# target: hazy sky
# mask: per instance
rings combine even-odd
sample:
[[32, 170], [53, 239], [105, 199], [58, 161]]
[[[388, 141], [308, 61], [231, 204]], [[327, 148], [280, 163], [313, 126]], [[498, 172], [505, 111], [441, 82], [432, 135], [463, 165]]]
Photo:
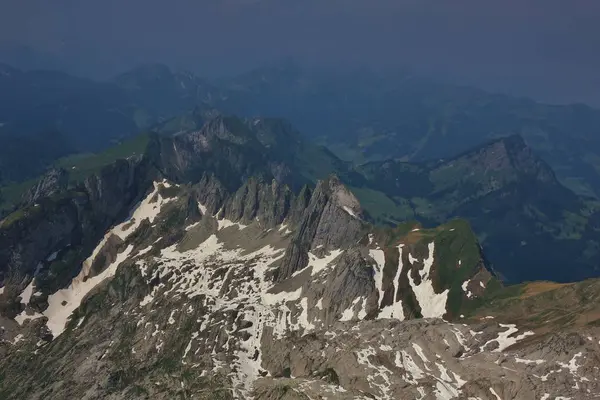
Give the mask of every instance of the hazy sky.
[[[527, 95], [553, 102], [583, 101], [600, 106], [600, 1], [596, 0], [438, 0], [141, 0], [0, 0], [0, 61], [64, 68], [81, 75], [108, 76], [141, 63], [162, 62], [178, 68], [185, 68], [202, 75], [228, 75], [289, 57], [309, 65], [324, 65], [342, 68], [363, 66], [380, 67], [408, 66], [420, 73], [495, 90]], [[25, 52], [23, 46], [29, 46], [34, 51]]]

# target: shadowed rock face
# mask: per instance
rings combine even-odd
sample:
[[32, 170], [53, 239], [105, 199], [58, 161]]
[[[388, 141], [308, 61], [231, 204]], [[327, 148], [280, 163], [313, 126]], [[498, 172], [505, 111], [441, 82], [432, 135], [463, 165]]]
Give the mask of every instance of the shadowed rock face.
[[[557, 182], [556, 176], [549, 166], [535, 155], [530, 147], [526, 145], [523, 139], [520, 135], [513, 135], [498, 141], [494, 147], [487, 149], [487, 153], [496, 152], [496, 147], [499, 147], [498, 152], [497, 159], [504, 160], [509, 160], [511, 169], [512, 168], [519, 173], [532, 177], [543, 182]], [[490, 162], [485, 163], [485, 165], [492, 166]]]
[[[149, 167], [145, 160], [133, 159], [128, 161], [120, 161], [103, 169], [97, 174], [91, 176], [80, 186], [67, 190], [64, 186], [64, 176], [59, 172], [50, 174], [41, 181], [31, 193], [38, 203], [28, 205], [7, 217], [0, 225], [0, 275], [11, 282], [20, 284], [25, 277], [31, 278], [41, 265], [47, 264], [47, 257], [68, 247], [77, 248], [84, 252], [90, 251], [104, 234], [108, 228], [126, 216], [131, 208], [141, 197], [150, 183]], [[77, 272], [76, 268], [83, 260], [84, 254], [80, 253], [72, 259], [71, 272], [64, 271], [64, 278], [69, 279]], [[41, 196], [45, 191], [49, 191], [50, 196]]]
[[23, 199], [24, 205], [33, 205], [39, 198], [49, 197], [62, 191], [67, 188], [68, 180], [68, 174], [64, 169], [60, 168], [58, 169], [52, 168], [41, 178], [37, 184], [36, 184], [24, 194]]
[[[326, 323], [333, 325], [346, 310], [363, 307], [361, 311], [367, 316], [378, 312], [378, 295], [373, 276], [373, 271], [370, 260], [364, 257], [359, 249], [355, 248], [342, 253], [339, 258], [335, 268], [328, 274], [324, 292], [322, 294], [322, 302], [327, 312], [325, 318]], [[356, 299], [363, 299], [361, 304], [357, 306]], [[315, 299], [315, 304], [318, 300], [319, 299]]]
[[272, 228], [281, 224], [288, 215], [293, 205], [295, 196], [291, 190], [286, 186], [279, 184], [275, 179], [269, 184], [265, 184], [259, 179], [251, 178], [223, 205], [223, 215], [232, 220], [240, 220], [243, 222], [250, 222], [254, 220], [260, 221], [262, 225], [268, 228]]
[[[528, 146], [520, 135], [511, 135], [490, 142], [477, 148], [468, 151], [464, 155], [473, 160], [480, 160], [476, 164], [482, 164], [492, 170], [499, 169], [512, 169], [532, 176], [536, 176], [543, 180], [554, 179], [551, 169], [533, 153], [532, 149]], [[463, 156], [452, 157], [455, 159], [462, 158]]]
[[[265, 137], [274, 135], [273, 131], [265, 134], [265, 122], [244, 120], [233, 117], [219, 115], [208, 120], [200, 130], [184, 132], [173, 136], [161, 138], [159, 162], [165, 175], [183, 182], [197, 182], [204, 173], [214, 174], [229, 191], [235, 191], [250, 178], [259, 176], [267, 180], [275, 179], [277, 182], [297, 188], [309, 181], [293, 169], [293, 157], [289, 154], [294, 145], [293, 141], [285, 143], [287, 132], [277, 132], [281, 137], [277, 146]], [[278, 126], [273, 127], [270, 123], [269, 128], [276, 130], [286, 128]]]
[[279, 281], [289, 278], [296, 272], [304, 268], [308, 263], [307, 252], [315, 250], [315, 254], [323, 254], [334, 249], [350, 247], [357, 243], [364, 233], [363, 228], [364, 222], [359, 219], [360, 207], [356, 199], [339, 181], [335, 176], [328, 180], [319, 182], [313, 193], [306, 209], [303, 213], [298, 223], [298, 227], [290, 245], [283, 259], [282, 266], [275, 275], [275, 280]]

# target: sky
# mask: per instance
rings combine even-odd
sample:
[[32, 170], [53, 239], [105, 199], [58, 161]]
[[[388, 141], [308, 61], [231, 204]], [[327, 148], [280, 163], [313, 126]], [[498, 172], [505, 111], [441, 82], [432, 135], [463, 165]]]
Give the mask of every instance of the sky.
[[158, 62], [206, 76], [223, 76], [236, 74], [290, 57], [303, 65], [345, 69], [363, 67], [391, 69], [407, 67], [420, 74], [452, 82], [471, 85], [494, 91], [523, 95], [552, 103], [584, 102], [600, 107], [600, 3], [596, 0], [341, 0], [156, 0], [0, 0], [0, 60], [20, 66], [64, 69], [77, 75], [105, 78], [144, 63]]

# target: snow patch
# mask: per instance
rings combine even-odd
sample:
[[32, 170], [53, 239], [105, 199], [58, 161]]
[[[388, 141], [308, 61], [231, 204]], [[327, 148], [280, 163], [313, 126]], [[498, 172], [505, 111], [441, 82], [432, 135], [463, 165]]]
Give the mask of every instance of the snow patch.
[[191, 349], [192, 343], [199, 335], [199, 333], [198, 332], [194, 332], [191, 337], [184, 351], [184, 353], [182, 357], [182, 363], [183, 361]]
[[60, 290], [48, 297], [48, 307], [42, 314], [48, 318], [47, 326], [54, 338], [58, 337], [63, 331], [73, 311], [78, 308], [85, 296], [94, 288], [106, 279], [113, 277], [119, 265], [126, 260], [133, 249], [133, 245], [129, 245], [124, 251], [118, 254], [114, 262], [99, 275], [91, 277], [84, 281], [85, 276], [80, 275], [74, 279], [68, 288]]
[[298, 288], [298, 289], [292, 292], [287, 292], [283, 291], [278, 293], [266, 293], [262, 294], [262, 299], [264, 304], [271, 306], [279, 304], [290, 301], [295, 301], [299, 299], [302, 292], [302, 288]]
[[347, 213], [353, 217], [357, 219], [358, 219], [358, 216], [356, 214], [350, 207], [346, 206], [342, 206], [342, 207], [346, 213]]
[[[392, 304], [385, 307], [379, 312], [378, 318], [395, 318], [403, 321], [405, 317], [403, 311], [402, 301], [397, 299], [399, 288], [399, 280], [403, 267], [402, 255], [403, 253], [403, 245], [398, 245], [399, 255], [399, 259], [396, 274], [392, 283], [394, 288], [394, 294], [392, 300]], [[383, 275], [382, 273], [381, 279], [383, 279]]]
[[344, 310], [340, 319], [340, 321], [349, 321], [353, 319], [355, 314], [354, 309], [356, 305], [361, 299], [360, 297], [356, 298], [355, 298], [351, 305], [345, 310]]
[[436, 389], [435, 391], [436, 399], [441, 400], [451, 400], [456, 398], [461, 393], [451, 385], [446, 382], [440, 381], [438, 380], [436, 383]]
[[332, 250], [329, 254], [322, 258], [318, 258], [317, 256], [312, 253], [308, 253], [309, 258], [309, 262], [308, 267], [312, 267], [311, 275], [313, 276], [330, 266], [330, 265], [343, 251], [339, 249], [335, 249], [337, 250]]
[[124, 240], [136, 230], [140, 225], [142, 221], [147, 220], [152, 224], [164, 205], [174, 200], [176, 198], [163, 198], [159, 191], [159, 187], [161, 184], [166, 187], [170, 187], [170, 184], [166, 180], [160, 183], [158, 182], [153, 182], [154, 190], [147, 196], [145, 197], [135, 209], [129, 219], [113, 228], [111, 232], [115, 234]]
[[293, 232], [289, 229], [287, 224], [284, 224], [279, 227], [278, 231], [281, 232], [283, 231], [283, 235], [285, 236]]
[[28, 315], [24, 309], [19, 315], [15, 316], [14, 320], [20, 325], [24, 325], [22, 324], [27, 320], [33, 320], [44, 316], [36, 311], [33, 315]]
[[27, 305], [29, 302], [31, 298], [33, 292], [34, 284], [34, 279], [32, 279], [28, 285], [23, 291], [20, 296], [21, 296], [21, 304]]
[[492, 394], [493, 395], [494, 395], [497, 400], [502, 400], [501, 398], [495, 391], [491, 386], [489, 389], [489, 390]]
[[417, 384], [416, 380], [421, 379], [425, 377], [424, 371], [420, 369], [409, 354], [406, 351], [396, 352], [395, 364], [397, 367], [402, 368], [407, 371], [408, 375], [403, 378], [412, 384]]
[[464, 281], [461, 287], [462, 287], [463, 292], [465, 292], [465, 293], [468, 298], [472, 298], [473, 297], [473, 293], [468, 289], [468, 286], [471, 281], [469, 280], [465, 280], [467, 281]]
[[385, 263], [385, 255], [383, 250], [377, 249], [373, 250], [369, 250], [369, 255], [374, 259], [377, 264], [373, 266], [374, 274], [374, 279], [376, 288], [379, 294], [378, 299], [378, 307], [380, 309], [383, 298], [384, 292], [382, 288], [383, 284], [383, 271]]
[[15, 336], [12, 342], [13, 345], [15, 345], [21, 341], [25, 340], [24, 339], [24, 335], [23, 334], [19, 334]]
[[152, 250], [153, 246], [151, 245], [147, 247], [139, 251], [138, 250], [137, 256], [141, 256], [147, 253]]
[[423, 351], [423, 349], [417, 344], [413, 342], [412, 345], [413, 348], [418, 356], [422, 361], [425, 369], [429, 371], [430, 371], [430, 369], [427, 365], [428, 361], [429, 362]]
[[390, 377], [394, 373], [382, 365], [373, 365], [370, 360], [370, 357], [376, 355], [375, 349], [371, 347], [368, 347], [356, 352], [357, 359], [358, 363], [366, 366], [369, 370], [373, 370], [372, 374], [367, 375], [367, 380], [371, 386], [377, 388], [381, 393], [381, 399], [390, 400], [392, 399], [391, 394], [391, 384]]
[[55, 260], [56, 259], [59, 252], [57, 251], [55, 252], [54, 252], [47, 257], [46, 261], [51, 262]]
[[528, 364], [526, 365], [534, 364], [539, 365], [544, 363], [546, 361], [544, 360], [532, 360], [515, 357], [515, 362], [519, 363]]
[[302, 310], [298, 318], [298, 323], [300, 327], [304, 328], [305, 333], [308, 331], [313, 330], [315, 329], [315, 325], [314, 325], [308, 321], [308, 301], [307, 297], [303, 297], [300, 301], [300, 306]]
[[75, 329], [78, 329], [83, 323], [85, 319], [85, 315], [84, 317], [81, 317], [78, 321], [77, 325], [76, 325]]
[[319, 309], [320, 310], [324, 309], [323, 308], [322, 302], [322, 298], [320, 298], [316, 304], [315, 307]]
[[200, 222], [196, 222], [189, 225], [185, 228], [186, 231], [190, 231], [191, 230], [200, 224]]
[[515, 324], [499, 324], [500, 327], [507, 328], [507, 330], [499, 333], [497, 338], [490, 340], [480, 347], [480, 352], [484, 351], [484, 350], [488, 343], [495, 341], [497, 341], [499, 345], [493, 352], [501, 352], [505, 349], [513, 345], [524, 338], [535, 334], [530, 331], [521, 334], [513, 337], [509, 337], [518, 331]]
[[432, 282], [429, 278], [430, 271], [434, 260], [434, 249], [435, 251], [434, 241], [428, 244], [429, 256], [423, 262], [425, 267], [419, 273], [421, 277], [421, 283], [418, 285], [415, 284], [414, 280], [410, 274], [408, 276], [409, 282], [420, 306], [422, 310], [422, 316], [425, 318], [432, 318], [436, 317], [441, 318], [446, 312], [446, 304], [449, 291], [448, 288], [441, 293], [435, 293]]
[[234, 226], [241, 230], [245, 229], [247, 226], [240, 223], [234, 222], [230, 220], [226, 219], [217, 219], [218, 227], [219, 231], [226, 228]]
[[583, 352], [577, 352], [579, 353], [575, 354], [568, 364], [566, 363], [558, 362], [558, 363], [562, 368], [566, 368], [570, 371], [571, 375], [577, 376], [579, 367], [577, 364], [577, 359], [582, 356], [583, 356]]

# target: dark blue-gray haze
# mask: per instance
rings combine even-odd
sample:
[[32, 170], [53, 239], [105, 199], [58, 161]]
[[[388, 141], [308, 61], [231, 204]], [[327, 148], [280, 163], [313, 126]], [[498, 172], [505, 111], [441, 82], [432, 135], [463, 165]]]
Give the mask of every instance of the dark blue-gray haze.
[[57, 68], [81, 75], [99, 78], [108, 77], [142, 63], [159, 62], [207, 76], [230, 75], [290, 57], [304, 65], [350, 68], [362, 67], [385, 68], [408, 67], [419, 73], [449, 81], [473, 85], [496, 91], [529, 96], [548, 102], [585, 102], [600, 106], [600, 2], [593, 0], [560, 1], [556, 0], [459, 1], [407, 0], [308, 0], [302, 1], [280, 0], [106, 0], [100, 1], [78, 0], [0, 0], [0, 60], [23, 68]]

